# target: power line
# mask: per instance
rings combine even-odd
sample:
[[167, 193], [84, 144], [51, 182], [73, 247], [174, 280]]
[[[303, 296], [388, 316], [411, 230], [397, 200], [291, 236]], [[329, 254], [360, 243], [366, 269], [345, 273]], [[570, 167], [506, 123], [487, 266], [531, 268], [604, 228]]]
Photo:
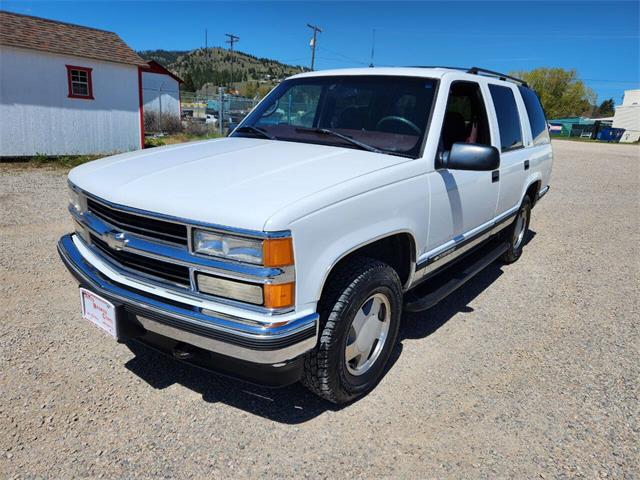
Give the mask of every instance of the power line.
[[308, 24], [306, 26], [313, 30], [313, 37], [311, 45], [312, 50], [311, 65], [311, 69], [313, 72], [314, 68], [315, 60], [315, 55], [317, 39], [317, 32], [322, 33], [322, 29], [319, 27], [314, 25]]
[[319, 48], [319, 51], [327, 52], [332, 54], [337, 55], [353, 63], [364, 65], [368, 65], [368, 63], [348, 56], [343, 54], [342, 53], [331, 50], [323, 46], [322, 48]]
[[230, 44], [231, 60], [231, 76], [230, 83], [232, 87], [233, 85], [233, 78], [234, 62], [234, 58], [233, 51], [234, 43], [240, 40], [240, 37], [233, 34], [227, 34], [229, 33], [225, 34], [225, 35], [230, 39], [226, 40], [226, 43]]

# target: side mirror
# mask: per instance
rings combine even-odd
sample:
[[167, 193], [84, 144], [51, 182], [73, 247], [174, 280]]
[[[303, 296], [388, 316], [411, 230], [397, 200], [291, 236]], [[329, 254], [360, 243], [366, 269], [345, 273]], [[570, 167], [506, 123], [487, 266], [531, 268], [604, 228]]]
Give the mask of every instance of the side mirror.
[[497, 148], [485, 145], [469, 143], [454, 143], [450, 151], [443, 153], [440, 162], [440, 167], [455, 170], [486, 171], [490, 171], [498, 169], [500, 165], [500, 154]]

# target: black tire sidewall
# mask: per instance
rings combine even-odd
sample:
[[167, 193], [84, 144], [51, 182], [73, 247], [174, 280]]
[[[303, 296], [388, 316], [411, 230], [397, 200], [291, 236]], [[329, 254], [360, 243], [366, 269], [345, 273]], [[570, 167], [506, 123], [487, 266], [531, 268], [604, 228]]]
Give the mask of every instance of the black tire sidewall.
[[513, 221], [513, 226], [507, 230], [508, 235], [509, 249], [505, 255], [505, 260], [509, 262], [514, 262], [522, 255], [525, 239], [522, 242], [516, 249], [515, 245], [516, 241], [515, 237], [517, 222], [518, 217], [527, 211], [527, 215], [525, 227], [524, 226], [525, 238], [529, 228], [531, 217], [531, 202], [528, 196], [525, 196], [516, 216]]
[[[339, 316], [334, 335], [338, 336], [332, 344], [330, 350], [331, 366], [331, 376], [338, 380], [339, 388], [345, 397], [354, 398], [376, 386], [386, 370], [388, 361], [395, 346], [397, 338], [402, 310], [402, 291], [396, 274], [391, 267], [386, 266], [372, 271], [358, 282], [356, 287], [350, 293], [340, 310], [332, 311]], [[346, 344], [350, 328], [355, 315], [366, 300], [376, 293], [380, 293], [386, 296], [389, 301], [391, 309], [389, 331], [382, 352], [368, 371], [361, 375], [353, 375], [347, 370], [345, 355]]]

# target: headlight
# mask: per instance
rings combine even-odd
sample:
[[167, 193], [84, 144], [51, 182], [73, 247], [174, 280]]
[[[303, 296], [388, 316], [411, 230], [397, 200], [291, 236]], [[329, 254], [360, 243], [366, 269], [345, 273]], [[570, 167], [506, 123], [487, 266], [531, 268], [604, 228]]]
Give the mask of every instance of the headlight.
[[74, 189], [70, 186], [68, 188], [69, 200], [70, 204], [78, 213], [82, 213], [83, 209], [81, 199], [79, 193]]
[[293, 265], [293, 252], [292, 241], [290, 237], [282, 238], [254, 239], [197, 229], [193, 229], [192, 245], [195, 253], [234, 260], [242, 262], [273, 267], [279, 267]]
[[263, 248], [261, 240], [226, 235], [202, 230], [194, 229], [193, 234], [193, 248], [194, 252], [207, 255], [224, 258], [255, 264], [262, 264], [263, 260]]

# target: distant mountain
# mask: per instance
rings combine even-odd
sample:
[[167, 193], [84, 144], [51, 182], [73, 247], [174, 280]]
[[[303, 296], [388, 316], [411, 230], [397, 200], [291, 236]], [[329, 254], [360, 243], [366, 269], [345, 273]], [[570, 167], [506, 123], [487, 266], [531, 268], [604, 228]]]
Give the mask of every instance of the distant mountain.
[[185, 81], [184, 89], [188, 91], [195, 91], [214, 86], [227, 86], [232, 84], [231, 71], [233, 57], [233, 84], [237, 85], [243, 82], [257, 82], [272, 84], [285, 77], [307, 70], [306, 68], [298, 65], [289, 65], [271, 59], [261, 58], [242, 52], [236, 51], [232, 53], [225, 49], [218, 47], [185, 51], [150, 50], [137, 53], [146, 60], [156, 60]]

